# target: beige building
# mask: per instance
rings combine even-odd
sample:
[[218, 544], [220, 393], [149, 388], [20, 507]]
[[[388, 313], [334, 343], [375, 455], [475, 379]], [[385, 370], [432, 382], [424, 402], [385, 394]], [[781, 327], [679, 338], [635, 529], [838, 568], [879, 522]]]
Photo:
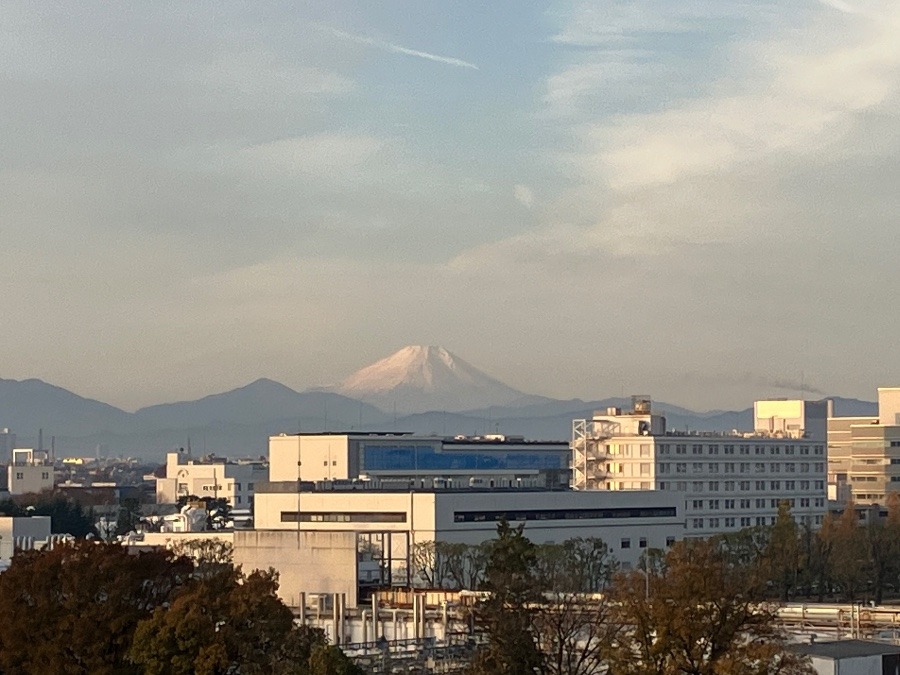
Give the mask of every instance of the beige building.
[[780, 502], [787, 501], [797, 522], [814, 527], [820, 526], [827, 509], [825, 439], [828, 401], [758, 401], [755, 405], [756, 430], [744, 433], [668, 432], [664, 417], [652, 413], [649, 397], [634, 397], [633, 410], [625, 413], [616, 407], [595, 414], [592, 419], [573, 421], [573, 471], [577, 490], [647, 490], [675, 492], [684, 499], [685, 536], [705, 536], [774, 523]]
[[889, 494], [900, 491], [900, 388], [878, 388], [878, 415], [871, 417], [829, 417], [828, 422], [828, 474], [830, 497], [842, 501], [850, 499], [861, 505], [884, 504]]
[[256, 482], [268, 480], [268, 465], [262, 461], [233, 461], [221, 457], [189, 458], [182, 453], [172, 452], [167, 454], [166, 475], [156, 480], [156, 499], [158, 504], [174, 504], [183, 496], [208, 497], [225, 499], [233, 509], [249, 509], [252, 505]]
[[11, 495], [16, 495], [40, 492], [54, 487], [54, 469], [46, 453], [37, 453], [32, 449], [14, 449], [12, 453], [11, 462], [8, 468], [8, 490]]

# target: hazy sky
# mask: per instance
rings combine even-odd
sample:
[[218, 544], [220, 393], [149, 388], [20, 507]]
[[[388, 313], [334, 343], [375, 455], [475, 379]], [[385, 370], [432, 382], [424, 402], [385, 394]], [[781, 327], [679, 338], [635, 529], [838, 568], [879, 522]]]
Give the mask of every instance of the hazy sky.
[[561, 397], [598, 397], [638, 392], [693, 407], [741, 407], [761, 395], [794, 396], [801, 379], [810, 391], [873, 398], [878, 385], [900, 385], [900, 310], [900, 4], [896, 0], [492, 2], [72, 3], [0, 0], [0, 378], [37, 377], [126, 408], [213, 393], [266, 375], [298, 389], [330, 383], [406, 344], [439, 344], [523, 391]]

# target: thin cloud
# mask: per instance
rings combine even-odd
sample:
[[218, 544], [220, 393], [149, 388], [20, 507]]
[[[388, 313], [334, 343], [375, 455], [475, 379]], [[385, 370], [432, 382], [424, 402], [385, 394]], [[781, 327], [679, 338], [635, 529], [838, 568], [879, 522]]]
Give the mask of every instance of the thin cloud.
[[319, 28], [339, 38], [360, 44], [377, 48], [388, 52], [412, 56], [436, 62], [454, 66], [478, 70], [480, 69], [476, 64], [457, 58], [438, 55], [427, 52], [411, 49], [400, 45], [346, 32], [326, 26], [319, 26]]

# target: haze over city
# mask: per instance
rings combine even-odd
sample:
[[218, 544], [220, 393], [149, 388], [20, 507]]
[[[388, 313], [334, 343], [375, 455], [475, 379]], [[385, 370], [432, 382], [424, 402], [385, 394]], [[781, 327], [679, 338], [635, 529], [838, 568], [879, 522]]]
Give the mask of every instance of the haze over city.
[[871, 399], [876, 386], [900, 381], [900, 360], [888, 339], [900, 326], [892, 301], [900, 278], [897, 221], [900, 137], [895, 118], [900, 88], [900, 5], [885, 0], [749, 3], [686, 2], [398, 3], [140, 4], [3, 2], [0, 8], [0, 229], [4, 250], [0, 378], [36, 377], [124, 408], [202, 396], [268, 376], [298, 390], [337, 383], [358, 369], [409, 344], [442, 345], [516, 390], [559, 398], [595, 398], [639, 392], [694, 409], [747, 407], [755, 397], [839, 395]]

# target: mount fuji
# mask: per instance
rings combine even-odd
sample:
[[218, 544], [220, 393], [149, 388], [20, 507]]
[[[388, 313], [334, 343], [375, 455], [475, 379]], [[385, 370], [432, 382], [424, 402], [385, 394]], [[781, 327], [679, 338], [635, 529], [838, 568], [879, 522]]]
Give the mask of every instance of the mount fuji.
[[405, 414], [439, 411], [456, 412], [492, 406], [524, 405], [546, 400], [541, 397], [527, 395], [506, 385], [439, 346], [406, 346], [393, 354], [355, 372], [331, 390], [336, 393], [374, 405], [384, 411]]

